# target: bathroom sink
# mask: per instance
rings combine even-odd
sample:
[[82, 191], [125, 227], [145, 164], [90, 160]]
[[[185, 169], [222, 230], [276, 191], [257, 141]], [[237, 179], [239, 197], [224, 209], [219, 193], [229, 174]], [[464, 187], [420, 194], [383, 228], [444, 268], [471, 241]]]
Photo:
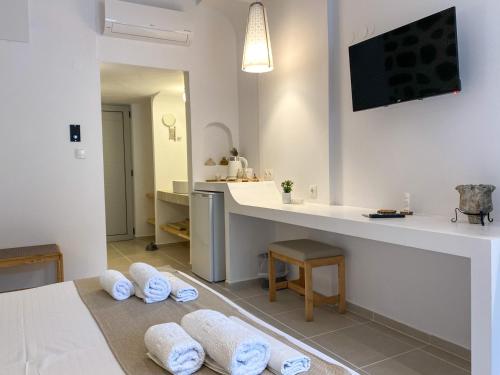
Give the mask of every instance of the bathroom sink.
[[171, 183], [173, 183], [173, 193], [182, 194], [188, 194], [188, 181], [175, 181], [175, 180]]

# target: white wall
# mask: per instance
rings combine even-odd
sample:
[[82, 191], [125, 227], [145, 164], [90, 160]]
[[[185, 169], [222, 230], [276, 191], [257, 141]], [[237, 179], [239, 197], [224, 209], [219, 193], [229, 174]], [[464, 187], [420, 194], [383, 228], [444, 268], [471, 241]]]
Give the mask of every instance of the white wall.
[[[499, 100], [500, 93], [497, 89], [499, 50], [491, 47], [494, 42], [490, 36], [498, 34], [500, 27], [494, 16], [500, 5], [489, 0], [475, 2], [442, 0], [405, 3], [389, 0], [379, 0], [366, 3], [338, 0], [275, 0], [267, 2], [276, 71], [260, 76], [260, 154], [262, 168], [273, 168], [278, 182], [287, 176], [295, 179], [299, 193], [306, 194], [305, 189], [315, 180], [319, 185], [320, 201], [331, 200], [338, 204], [368, 207], [401, 207], [404, 192], [411, 192], [415, 210], [429, 214], [450, 215], [458, 202], [458, 194], [453, 187], [463, 183], [492, 183], [500, 186], [500, 175], [495, 173], [500, 157], [495, 144], [500, 128], [493, 125], [500, 114]], [[453, 5], [457, 5], [459, 30], [459, 48], [463, 91], [459, 96], [449, 95], [357, 113], [352, 112], [348, 52], [348, 46], [354, 41], [361, 42], [367, 28], [379, 34]], [[328, 68], [328, 42], [334, 50]], [[330, 39], [327, 33], [327, 14], [330, 19]], [[251, 130], [246, 124], [241, 134]], [[327, 83], [332, 85], [329, 97]]]
[[3, 0], [0, 6], [0, 39], [5, 40], [27, 42], [29, 41], [29, 0]]
[[189, 93], [191, 112], [190, 144], [191, 151], [190, 155], [192, 168], [190, 181], [202, 181], [210, 176], [204, 168], [204, 163], [211, 154], [217, 154], [219, 150], [210, 150], [204, 143], [203, 135], [205, 126], [212, 123], [223, 123], [231, 130], [235, 145], [239, 146], [237, 71], [236, 61], [237, 57], [235, 32], [231, 25], [223, 15], [203, 3], [192, 9], [193, 29], [194, 36], [192, 44], [189, 48], [153, 43], [112, 38], [99, 35], [97, 56], [100, 61], [187, 71], [189, 75]]
[[[0, 141], [0, 176], [0, 248], [48, 243], [58, 243], [63, 251], [66, 280], [95, 275], [106, 267], [103, 173], [99, 81], [99, 69], [96, 58], [96, 37], [94, 29], [95, 2], [80, 0], [30, 1], [30, 19], [31, 35], [29, 43], [0, 41], [0, 81], [2, 85], [0, 92]], [[32, 274], [18, 275], [14, 278], [0, 279], [0, 285], [21, 287], [53, 278], [41, 272], [31, 280]], [[77, 145], [69, 142], [69, 124], [81, 124], [82, 143]], [[74, 150], [77, 146], [87, 149], [87, 160], [74, 159]], [[2, 277], [8, 273], [1, 271]]]
[[275, 67], [273, 72], [261, 75], [259, 89], [261, 170], [271, 168], [278, 183], [286, 179], [295, 180], [295, 193], [304, 198], [309, 198], [308, 189], [310, 185], [318, 185], [318, 202], [329, 203], [329, 106], [328, 87], [329, 83], [328, 68], [328, 26], [326, 1], [282, 0], [266, 1], [269, 19], [269, 28], [271, 37]]
[[[152, 114], [154, 137], [154, 156], [155, 182], [156, 190], [172, 191], [172, 181], [177, 180], [188, 180], [187, 148], [186, 108], [181, 94], [160, 93], [151, 99], [152, 107]], [[166, 114], [173, 114], [177, 120], [175, 125], [177, 141], [169, 140], [169, 128], [163, 125], [162, 118]]]
[[[498, 89], [500, 53], [497, 48], [492, 48], [500, 31], [497, 15], [500, 11], [500, 3], [487, 0], [430, 0], [415, 2], [403, 2], [392, 0], [380, 0], [364, 3], [342, 0], [338, 4], [336, 36], [336, 53], [333, 61], [337, 74], [333, 79], [335, 86], [333, 93], [337, 116], [335, 143], [335, 180], [334, 199], [337, 203], [366, 207], [401, 207], [404, 192], [411, 192], [415, 211], [450, 216], [458, 203], [458, 193], [453, 189], [457, 184], [482, 183], [500, 185], [498, 140], [500, 136], [500, 128], [496, 125], [500, 116], [500, 93]], [[459, 96], [448, 95], [357, 113], [352, 112], [347, 49], [355, 32], [358, 36], [356, 41], [360, 41], [366, 27], [375, 27], [376, 33], [381, 33], [454, 5], [457, 6], [460, 66], [463, 90]], [[493, 197], [497, 203], [498, 191]]]
[[[202, 0], [208, 5], [224, 14], [233, 27], [236, 34], [237, 50], [237, 74], [238, 78], [239, 116], [239, 134], [240, 154], [248, 159], [250, 169], [254, 167], [254, 172], [260, 175], [259, 121], [259, 94], [258, 90], [259, 74], [250, 74], [242, 71], [241, 66], [248, 13], [249, 9], [249, 3], [245, 1], [221, 0]], [[226, 171], [219, 167], [216, 173], [225, 175]]]
[[[186, 107], [181, 93], [177, 94], [167, 93], [160, 93], [151, 98], [154, 141], [153, 139], [154, 151], [154, 169], [155, 191], [161, 190], [171, 192], [173, 189], [172, 181], [176, 180], [188, 180], [188, 159], [186, 112]], [[187, 207], [156, 200], [156, 244], [162, 244], [180, 242], [185, 241], [177, 237], [166, 233], [160, 229], [159, 225], [169, 223], [181, 221], [189, 217], [189, 208]], [[176, 136], [178, 140], [174, 141], [169, 139], [169, 129], [163, 125], [162, 118], [167, 113], [175, 115], [176, 121]]]
[[[261, 151], [259, 147], [260, 142], [259, 121], [259, 80], [257, 75], [244, 72], [239, 69], [238, 76], [239, 112], [239, 122], [240, 126], [239, 131], [240, 154], [248, 159], [248, 167], [254, 169], [254, 173], [258, 176], [262, 175], [261, 164]], [[243, 43], [240, 43], [238, 57], [238, 67], [240, 69], [243, 53]]]
[[154, 236], [154, 226], [148, 223], [146, 219], [155, 217], [154, 200], [146, 197], [146, 193], [154, 193], [154, 171], [153, 148], [153, 143], [151, 105], [151, 100], [148, 98], [139, 102], [131, 104], [132, 153], [133, 159], [134, 181], [134, 215], [135, 237]]
[[[468, 1], [429, 0], [418, 2], [400, 2], [392, 0], [361, 2], [342, 0], [275, 0], [267, 2], [276, 67], [275, 71], [260, 77], [260, 133], [261, 167], [273, 169], [278, 182], [286, 176], [296, 180], [301, 193], [313, 181], [318, 181], [320, 200], [329, 201], [328, 190], [332, 201], [339, 204], [369, 207], [402, 207], [403, 192], [411, 192], [414, 210], [429, 214], [450, 215], [458, 202], [458, 194], [453, 188], [460, 183], [492, 183], [500, 187], [500, 174], [496, 173], [500, 158], [495, 142], [500, 137], [500, 128], [494, 125], [500, 116], [500, 95], [498, 91], [500, 52], [493, 46], [500, 29], [495, 16], [500, 10], [500, 4], [488, 0]], [[466, 347], [470, 347], [470, 263], [458, 257], [432, 255], [422, 251], [321, 233], [301, 230], [299, 234], [338, 244], [345, 248], [348, 260], [348, 299], [352, 302], [419, 329]], [[357, 113], [352, 112], [347, 48], [356, 34], [359, 42], [368, 28], [378, 34], [454, 5], [458, 6], [459, 46], [463, 91], [459, 96], [450, 95]], [[296, 236], [296, 228], [287, 228], [278, 237]], [[330, 278], [323, 279], [323, 286], [327, 291], [335, 272], [331, 271]]]
[[[403, 191], [412, 193], [413, 209], [417, 212], [450, 216], [458, 203], [458, 193], [453, 189], [456, 185], [466, 183], [490, 183], [500, 186], [500, 175], [496, 172], [500, 157], [495, 141], [500, 135], [500, 128], [492, 126], [500, 116], [498, 88], [500, 54], [497, 49], [491, 49], [500, 30], [497, 20], [493, 15], [500, 11], [500, 4], [485, 0], [472, 2], [464, 0], [451, 1], [445, 0], [402, 3], [388, 0], [360, 4], [348, 1], [337, 1], [333, 67], [335, 126], [333, 157], [335, 174], [334, 201], [341, 204], [370, 207], [401, 207]], [[354, 34], [362, 35], [367, 26], [381, 33], [454, 5], [457, 6], [460, 65], [463, 90], [459, 96], [449, 95], [358, 113], [352, 113], [347, 48]], [[393, 275], [399, 273], [395, 268], [402, 270], [405, 283], [395, 283], [388, 294], [375, 301], [364, 295], [360, 285], [351, 289], [353, 301], [381, 312], [386, 315], [466, 347], [470, 347], [470, 291], [467, 285], [470, 279], [470, 265], [459, 258], [434, 256], [415, 260], [412, 253], [403, 248], [375, 246], [376, 252], [401, 254], [392, 259], [393, 264], [382, 264], [377, 269], [384, 274]], [[361, 263], [359, 267], [367, 277], [359, 279], [366, 284], [384, 286], [383, 282], [368, 272], [370, 265]], [[392, 296], [398, 301], [404, 301], [412, 285], [416, 286], [413, 294], [424, 297], [396, 305], [389, 305], [383, 302]], [[343, 244], [354, 253], [366, 252], [365, 245], [354, 240], [348, 240]], [[426, 293], [421, 294], [423, 284], [427, 283]], [[499, 201], [495, 192], [493, 202]], [[430, 311], [428, 306], [433, 306], [436, 310]]]
[[[196, 180], [204, 179], [201, 131], [207, 123], [220, 122], [231, 128], [237, 143], [238, 139], [238, 104], [236, 66], [236, 45], [234, 31], [223, 16], [201, 4], [193, 8], [195, 29], [193, 47], [185, 48], [135, 41], [113, 39], [101, 36], [103, 0], [42, 0], [30, 2], [30, 43], [0, 41], [0, 79], [2, 83], [0, 121], [1, 156], [0, 212], [0, 248], [57, 242], [64, 252], [66, 280], [99, 274], [106, 266], [106, 255], [99, 77], [99, 62], [103, 61], [189, 71], [192, 114], [192, 174]], [[81, 124], [83, 141], [80, 147], [86, 148], [88, 155], [86, 160], [76, 160], [73, 155], [76, 146], [70, 143], [68, 125], [74, 123]], [[1, 285], [11, 284], [22, 288], [31, 279], [31, 274], [0, 280]], [[43, 273], [33, 281], [40, 282], [52, 276]]]

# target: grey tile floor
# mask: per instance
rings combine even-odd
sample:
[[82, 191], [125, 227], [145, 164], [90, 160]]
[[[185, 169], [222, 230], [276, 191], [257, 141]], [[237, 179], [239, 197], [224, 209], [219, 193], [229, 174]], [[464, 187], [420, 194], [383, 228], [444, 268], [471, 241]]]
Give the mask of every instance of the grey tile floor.
[[[363, 375], [461, 375], [470, 374], [470, 362], [413, 338], [349, 312], [344, 315], [338, 314], [334, 307], [326, 306], [315, 308], [313, 322], [305, 322], [303, 311], [303, 298], [287, 290], [278, 292], [277, 302], [273, 303], [268, 302], [267, 291], [262, 289], [258, 280], [234, 285], [228, 285], [224, 283], [210, 284], [213, 288], [263, 320], [334, 358]], [[157, 267], [167, 265], [187, 273], [191, 273], [189, 262], [189, 245], [185, 243], [165, 246], [154, 252], [145, 251], [146, 244], [150, 242], [150, 238], [108, 243], [108, 268], [127, 271], [130, 264], [137, 261], [145, 262]]]

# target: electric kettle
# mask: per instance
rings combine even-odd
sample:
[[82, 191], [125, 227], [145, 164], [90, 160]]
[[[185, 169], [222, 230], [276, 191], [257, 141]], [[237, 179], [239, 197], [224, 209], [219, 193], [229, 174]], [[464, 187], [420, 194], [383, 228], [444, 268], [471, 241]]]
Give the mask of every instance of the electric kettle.
[[243, 174], [248, 166], [248, 162], [246, 158], [239, 156], [232, 156], [229, 158], [228, 171], [228, 176], [227, 174], [228, 179], [235, 179], [238, 177], [239, 171], [242, 175]]

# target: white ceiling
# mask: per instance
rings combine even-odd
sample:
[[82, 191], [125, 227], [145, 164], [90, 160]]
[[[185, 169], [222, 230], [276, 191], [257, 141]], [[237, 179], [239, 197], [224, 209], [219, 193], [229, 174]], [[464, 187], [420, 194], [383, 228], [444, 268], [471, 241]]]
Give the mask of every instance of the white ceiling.
[[183, 72], [118, 64], [101, 64], [101, 92], [102, 102], [106, 104], [130, 104], [151, 96], [159, 92], [167, 92], [180, 95], [184, 94], [184, 77]]

